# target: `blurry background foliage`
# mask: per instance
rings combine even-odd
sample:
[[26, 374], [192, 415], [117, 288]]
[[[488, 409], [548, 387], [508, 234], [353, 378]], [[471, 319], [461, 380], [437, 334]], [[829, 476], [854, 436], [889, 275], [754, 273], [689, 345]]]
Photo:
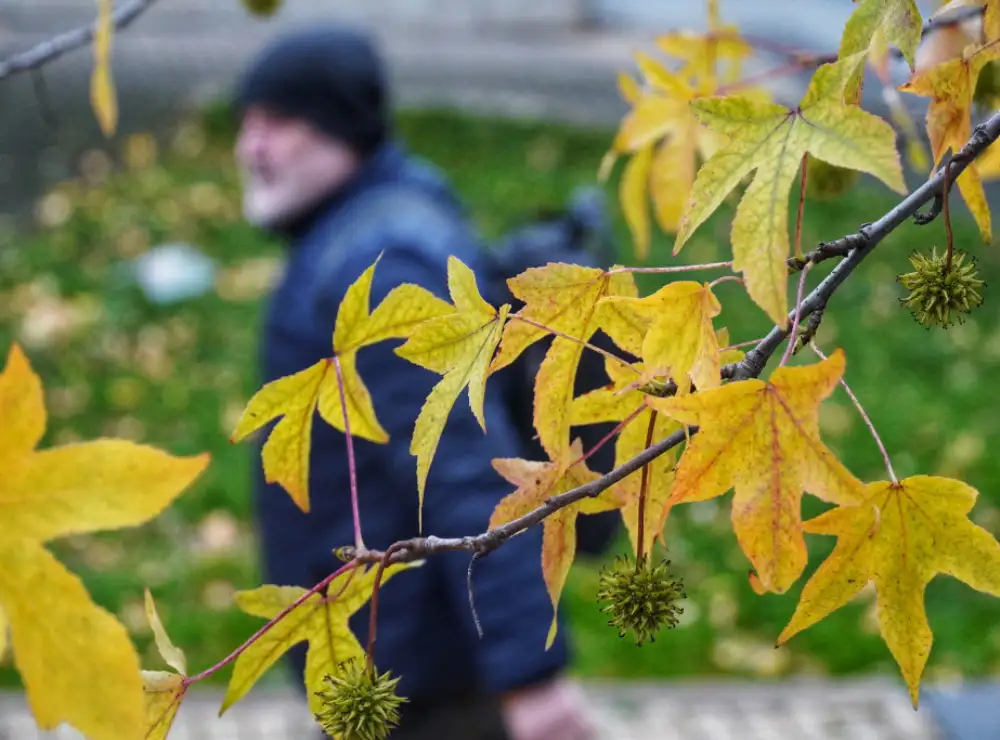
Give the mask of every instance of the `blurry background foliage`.
[[[215, 458], [207, 474], [165, 514], [141, 529], [56, 542], [55, 552], [84, 578], [94, 597], [131, 627], [147, 668], [159, 667], [143, 612], [143, 587], [151, 588], [168, 629], [196, 672], [225, 656], [260, 625], [233, 607], [232, 591], [260, 584], [248, 495], [251, 447], [230, 445], [227, 438], [246, 400], [259, 386], [256, 367], [261, 300], [281, 265], [281, 247], [240, 222], [237, 178], [231, 160], [232, 128], [221, 107], [211, 107], [159, 142], [143, 135], [126, 139], [116, 151], [90, 153], [82, 161], [83, 179], [59, 185], [38, 202], [32, 233], [6, 233], [0, 246], [0, 348], [22, 341], [46, 386], [50, 425], [44, 445], [110, 434], [161, 445], [181, 454], [209, 449]], [[982, 491], [973, 519], [996, 535], [1000, 530], [1000, 456], [990, 453], [1000, 440], [996, 379], [1000, 370], [1000, 325], [993, 285], [1000, 284], [1000, 256], [981, 245], [963, 204], [956, 197], [956, 241], [978, 256], [987, 285], [985, 305], [964, 326], [930, 332], [918, 326], [897, 301], [903, 293], [894, 276], [910, 269], [907, 254], [944, 241], [941, 221], [922, 229], [908, 224], [895, 232], [836, 296], [818, 337], [823, 348], [844, 347], [848, 358], [846, 374], [885, 439], [900, 477], [921, 473], [959, 476]], [[800, 588], [834, 540], [811, 536], [812, 562], [796, 587], [786, 596], [754, 596], [747, 582], [747, 564], [728, 525], [730, 496], [674, 510], [668, 525], [669, 555], [686, 582], [689, 597], [680, 627], [639, 648], [609, 627], [596, 602], [597, 564], [578, 560], [561, 603], [573, 622], [576, 670], [587, 676], [638, 678], [722, 674], [765, 677], [787, 673], [896, 672], [877, 631], [871, 590], [777, 651], [772, 643], [793, 611]], [[442, 111], [409, 111], [399, 115], [399, 131], [412, 150], [428, 156], [450, 174], [487, 236], [495, 236], [540, 209], [562, 205], [573, 186], [592, 182], [614, 132], [476, 118]], [[936, 635], [928, 677], [1000, 674], [1000, 629], [995, 604], [948, 578], [939, 578], [928, 589], [928, 613]], [[164, 307], [152, 304], [119, 275], [121, 263], [165, 242], [189, 242], [221, 265], [213, 290], [200, 297]], [[894, 202], [887, 189], [866, 182], [835, 201], [807, 202], [803, 244], [836, 238], [879, 216]], [[836, 452], [863, 480], [884, 478], [881, 456], [840, 388], [822, 408], [823, 433]], [[732, 201], [697, 234], [678, 259], [670, 257], [672, 238], [655, 235], [649, 262], [661, 264], [725, 260]], [[769, 324], [733, 282], [718, 289], [733, 342], [762, 337]], [[614, 212], [624, 261], [631, 261], [627, 231], [619, 211]], [[0, 669], [0, 683], [17, 684], [8, 656]], [[657, 288], [658, 278], [640, 275], [643, 291]], [[609, 200], [617, 209], [616, 178], [608, 184]], [[814, 500], [806, 500], [806, 516], [820, 511]], [[803, 352], [795, 362], [815, 361]], [[211, 680], [227, 681], [227, 670]]]

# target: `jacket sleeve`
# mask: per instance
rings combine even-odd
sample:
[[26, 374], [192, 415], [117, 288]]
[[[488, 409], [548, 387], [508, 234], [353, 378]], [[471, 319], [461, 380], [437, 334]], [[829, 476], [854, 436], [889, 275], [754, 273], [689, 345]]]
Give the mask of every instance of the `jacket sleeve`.
[[[566, 667], [568, 655], [563, 622], [551, 648], [544, 647], [554, 611], [541, 572], [542, 526], [536, 526], [513, 538], [476, 563], [472, 582], [476, 608], [483, 632], [481, 640], [475, 635], [466, 580], [471, 554], [459, 552], [441, 553], [432, 556], [445, 574], [448, 612], [464, 615], [468, 632], [476, 642], [477, 669], [486, 686], [496, 693], [522, 687], [546, 679]], [[451, 538], [485, 532], [494, 507], [514, 488], [493, 469], [491, 459], [523, 456], [519, 439], [500, 394], [499, 375], [487, 381], [484, 433], [470, 410], [467, 390], [463, 390], [452, 408], [430, 467], [423, 507], [423, 534]], [[408, 452], [414, 424], [428, 394], [441, 376], [400, 358], [393, 351], [402, 341], [387, 341], [361, 349], [357, 356], [357, 369], [369, 391], [380, 422], [390, 436], [384, 486], [393, 493], [392, 507], [409, 507], [401, 516], [415, 520], [417, 507], [416, 458]], [[397, 245], [384, 249], [374, 272], [370, 301], [372, 311], [394, 287], [404, 282], [416, 283], [449, 303], [446, 255]], [[345, 266], [341, 280], [353, 280], [373, 262], [358, 257]], [[333, 295], [343, 295], [344, 285]]]

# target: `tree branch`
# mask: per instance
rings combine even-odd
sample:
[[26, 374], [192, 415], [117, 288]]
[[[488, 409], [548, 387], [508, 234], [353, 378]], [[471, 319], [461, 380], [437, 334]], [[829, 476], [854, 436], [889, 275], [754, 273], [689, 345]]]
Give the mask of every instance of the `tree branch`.
[[[941, 168], [917, 189], [876, 222], [863, 225], [857, 233], [847, 235], [828, 245], [833, 249], [848, 249], [849, 255], [803, 300], [800, 311], [803, 317], [825, 306], [835, 291], [873, 249], [903, 222], [917, 214], [922, 206], [936, 197], [943, 189], [946, 175], [945, 168]], [[1000, 111], [984, 123], [977, 126], [968, 142], [950, 161], [950, 177], [957, 178], [964, 169], [1000, 137]], [[789, 331], [776, 325], [761, 342], [745, 356], [732, 377], [736, 380], [758, 376], [769, 358]], [[794, 315], [794, 310], [789, 316], [789, 323]]]
[[[86, 46], [94, 39], [96, 23], [91, 23], [58, 35], [40, 43], [28, 50], [0, 62], [0, 80], [21, 72], [38, 68], [58, 58], [64, 54]], [[132, 0], [115, 10], [112, 16], [112, 23], [115, 29], [121, 29], [127, 27], [157, 1], [155, 0]]]
[[[698, 432], [697, 426], [672, 434], [600, 478], [566, 492], [551, 497], [534, 510], [504, 525], [477, 535], [457, 538], [420, 537], [398, 542], [391, 549], [389, 563], [413, 561], [442, 551], [466, 551], [483, 556], [496, 549], [513, 536], [539, 523], [552, 514], [585, 498], [596, 496]], [[941, 169], [876, 222], [862, 226], [857, 233], [847, 235], [829, 244], [830, 249], [844, 250], [848, 255], [831, 273], [804, 298], [798, 308], [803, 318], [823, 309], [837, 289], [878, 244], [928, 202], [935, 198], [944, 185], [945, 169]], [[790, 330], [776, 326], [741, 361], [721, 367], [722, 377], [740, 380], [758, 377]], [[1000, 138], [1000, 111], [976, 128], [970, 140], [951, 160], [950, 174], [953, 180], [993, 142]], [[379, 562], [386, 553], [375, 550], [344, 548], [345, 555], [362, 562]], [[796, 308], [788, 316], [789, 326], [794, 319]]]

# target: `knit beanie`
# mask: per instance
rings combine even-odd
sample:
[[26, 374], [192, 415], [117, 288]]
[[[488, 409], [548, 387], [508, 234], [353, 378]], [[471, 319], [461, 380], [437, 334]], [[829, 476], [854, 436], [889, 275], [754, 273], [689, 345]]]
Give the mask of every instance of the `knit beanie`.
[[382, 62], [371, 38], [361, 30], [342, 26], [321, 26], [296, 30], [283, 35], [264, 48], [251, 63], [237, 83], [233, 101], [236, 114], [241, 115], [250, 105], [262, 105], [281, 114], [306, 120], [320, 131], [347, 144], [362, 156], [371, 154], [386, 138], [390, 127], [387, 86]]

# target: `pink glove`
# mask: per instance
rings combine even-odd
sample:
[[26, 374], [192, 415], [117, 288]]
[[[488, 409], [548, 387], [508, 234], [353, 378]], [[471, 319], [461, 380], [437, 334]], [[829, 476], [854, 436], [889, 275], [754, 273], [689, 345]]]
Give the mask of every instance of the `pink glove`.
[[547, 682], [512, 692], [501, 697], [503, 716], [512, 740], [596, 740], [597, 737], [586, 698], [581, 688], [575, 682], [563, 677]]

